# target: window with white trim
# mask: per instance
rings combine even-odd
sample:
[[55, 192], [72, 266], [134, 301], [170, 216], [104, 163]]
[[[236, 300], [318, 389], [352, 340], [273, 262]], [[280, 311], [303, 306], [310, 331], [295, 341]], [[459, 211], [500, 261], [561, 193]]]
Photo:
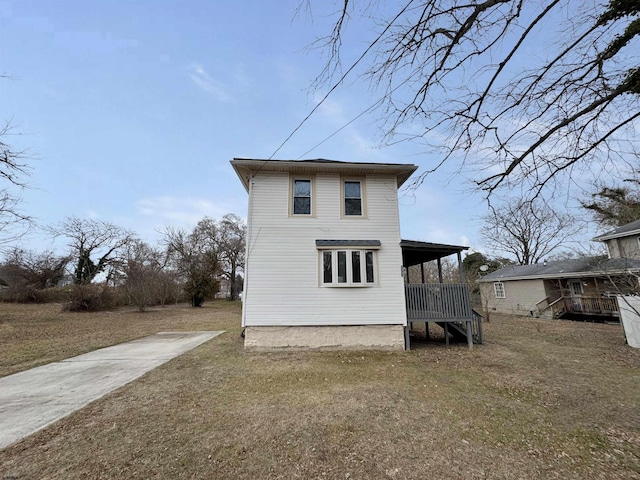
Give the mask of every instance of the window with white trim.
[[493, 287], [494, 285], [494, 289], [495, 297], [498, 298], [506, 298], [505, 290], [503, 282], [494, 282]]
[[376, 262], [376, 250], [344, 249], [336, 249], [334, 250], [322, 250], [319, 252], [321, 257], [321, 284], [324, 286], [371, 286], [376, 283], [377, 273]]

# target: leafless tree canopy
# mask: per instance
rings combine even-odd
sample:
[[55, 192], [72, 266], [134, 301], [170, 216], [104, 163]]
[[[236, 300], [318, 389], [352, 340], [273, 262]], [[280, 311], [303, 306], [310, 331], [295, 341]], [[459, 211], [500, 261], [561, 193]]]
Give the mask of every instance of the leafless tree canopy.
[[315, 86], [343, 81], [341, 53], [350, 21], [367, 21], [377, 35], [357, 62], [366, 65], [366, 73], [381, 96], [373, 99], [381, 108], [386, 141], [419, 140], [441, 152], [440, 164], [429, 166], [416, 183], [421, 183], [427, 174], [446, 162], [453, 162], [489, 195], [497, 189], [519, 187], [533, 197], [576, 168], [598, 171], [635, 157], [640, 111], [640, 3], [636, 0], [488, 0], [477, 2], [454, 0], [405, 0], [392, 8], [379, 1], [342, 0], [332, 32], [318, 43], [327, 50], [328, 61]]
[[[20, 199], [16, 191], [26, 186], [25, 179], [29, 174], [29, 168], [26, 162], [27, 152], [15, 149], [8, 143], [7, 139], [11, 134], [11, 125], [7, 122], [0, 130], [0, 245], [16, 241], [24, 231], [24, 229], [29, 227], [31, 221], [30, 217], [22, 212], [19, 207]], [[20, 226], [24, 228], [15, 228]]]
[[230, 282], [230, 300], [236, 300], [238, 295], [236, 281], [238, 270], [244, 269], [245, 255], [246, 226], [240, 217], [234, 214], [226, 214], [219, 223], [218, 240], [218, 247], [222, 264], [222, 269], [224, 277]]
[[483, 242], [491, 252], [502, 253], [513, 258], [521, 265], [533, 264], [544, 260], [550, 254], [560, 247], [567, 244], [580, 230], [579, 224], [569, 215], [565, 213], [558, 213], [545, 203], [519, 200], [508, 202], [494, 208], [491, 213], [484, 218], [484, 227], [481, 231]]
[[0, 277], [5, 281], [14, 289], [33, 289], [37, 290], [49, 287], [56, 286], [63, 277], [65, 273], [66, 266], [70, 262], [71, 258], [67, 256], [59, 256], [50, 251], [38, 253], [18, 248], [15, 248], [7, 253], [4, 261], [0, 266]]
[[218, 276], [220, 272], [220, 262], [217, 244], [218, 227], [215, 220], [204, 217], [191, 232], [183, 229], [167, 227], [163, 235], [165, 245], [184, 286], [184, 290], [194, 307], [200, 307], [206, 299], [212, 298], [218, 290], [219, 286]]
[[103, 272], [109, 267], [114, 266], [115, 262], [122, 263], [118, 255], [123, 247], [133, 240], [134, 236], [131, 232], [125, 230], [111, 223], [102, 221], [81, 219], [76, 217], [68, 217], [62, 223], [48, 228], [50, 233], [57, 237], [65, 237], [68, 241], [68, 245], [72, 250], [76, 264], [74, 269], [75, 283], [80, 284], [90, 284], [99, 273]]

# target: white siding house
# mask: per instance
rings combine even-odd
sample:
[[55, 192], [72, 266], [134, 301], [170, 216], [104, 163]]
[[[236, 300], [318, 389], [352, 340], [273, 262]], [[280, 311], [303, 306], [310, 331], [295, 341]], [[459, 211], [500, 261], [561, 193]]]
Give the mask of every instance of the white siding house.
[[286, 161], [234, 159], [231, 163], [249, 194], [247, 245], [242, 321], [245, 332], [245, 346], [256, 348], [290, 347], [333, 348], [348, 347], [403, 349], [406, 320], [397, 194], [397, 189], [417, 168], [411, 165], [356, 163], [320, 160], [304, 161]]

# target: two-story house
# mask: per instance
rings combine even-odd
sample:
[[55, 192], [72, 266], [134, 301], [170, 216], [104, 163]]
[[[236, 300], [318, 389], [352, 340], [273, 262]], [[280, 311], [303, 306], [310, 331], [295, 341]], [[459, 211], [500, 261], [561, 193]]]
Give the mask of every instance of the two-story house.
[[637, 220], [621, 226], [606, 233], [596, 237], [592, 240], [605, 243], [608, 253], [609, 258], [624, 258], [640, 260], [640, 220]]
[[[433, 321], [471, 340], [471, 309], [463, 286], [412, 288], [411, 309], [406, 306], [403, 268], [462, 252], [466, 247], [417, 242], [401, 242], [398, 205], [398, 189], [418, 167], [406, 164], [360, 163], [319, 160], [287, 161], [277, 160], [233, 159], [231, 163], [249, 195], [242, 321], [246, 348], [357, 348], [402, 349], [408, 346], [407, 310], [411, 321]], [[462, 307], [455, 306], [464, 298]]]

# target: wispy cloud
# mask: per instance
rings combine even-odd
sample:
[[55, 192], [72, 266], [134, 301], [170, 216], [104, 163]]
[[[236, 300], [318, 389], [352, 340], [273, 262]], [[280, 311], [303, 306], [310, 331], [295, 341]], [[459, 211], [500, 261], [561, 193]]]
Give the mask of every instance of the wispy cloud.
[[193, 226], [205, 216], [217, 219], [230, 212], [227, 205], [219, 205], [207, 200], [195, 198], [179, 198], [167, 196], [140, 199], [136, 204], [136, 208], [140, 215], [151, 217], [156, 217], [158, 221], [173, 225], [184, 227], [189, 227]]
[[189, 69], [189, 77], [197, 87], [216, 98], [218, 101], [226, 103], [233, 101], [233, 98], [222, 83], [215, 79], [200, 65], [194, 64]]

